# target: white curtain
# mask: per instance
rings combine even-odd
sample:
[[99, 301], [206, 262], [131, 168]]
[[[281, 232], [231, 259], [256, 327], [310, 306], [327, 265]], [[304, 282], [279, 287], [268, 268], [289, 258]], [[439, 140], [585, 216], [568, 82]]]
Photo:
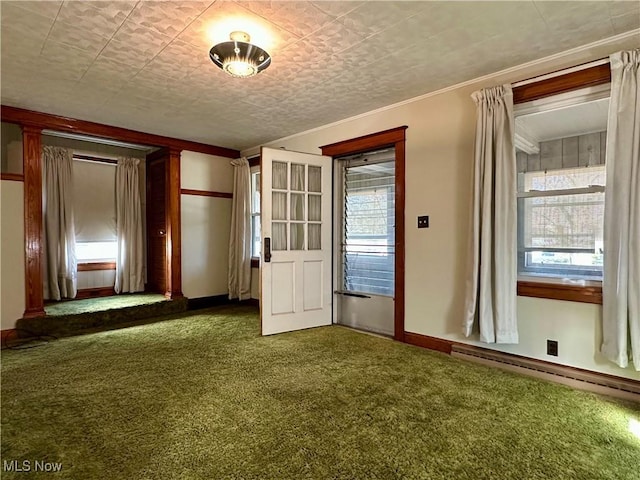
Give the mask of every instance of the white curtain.
[[467, 280], [464, 323], [464, 334], [470, 337], [476, 317], [479, 323], [480, 341], [488, 343], [518, 343], [516, 310], [517, 268], [517, 253], [516, 162], [514, 140], [513, 94], [510, 85], [503, 85], [474, 92], [472, 96], [477, 106], [477, 120], [475, 141], [472, 227], [470, 240], [471, 254], [471, 263]]
[[77, 291], [77, 263], [75, 253], [75, 232], [73, 212], [73, 150], [59, 147], [44, 146], [42, 150], [44, 235], [45, 269], [44, 296], [49, 299], [58, 300], [65, 298], [75, 298]]
[[605, 195], [604, 234], [603, 313], [603, 335], [602, 354], [621, 367], [627, 367], [630, 355], [636, 370], [640, 371], [640, 72], [640, 49], [612, 54], [610, 58], [612, 78], [607, 137], [606, 168], [607, 184]]
[[231, 226], [229, 253], [228, 286], [230, 299], [246, 300], [250, 298], [251, 268], [251, 190], [250, 167], [245, 157], [231, 162], [234, 169], [234, 188], [233, 192]]
[[116, 263], [116, 277], [114, 289], [116, 293], [132, 293], [144, 290], [144, 252], [142, 222], [141, 195], [139, 179], [139, 159], [131, 158], [119, 158], [116, 170], [116, 225], [118, 249]]

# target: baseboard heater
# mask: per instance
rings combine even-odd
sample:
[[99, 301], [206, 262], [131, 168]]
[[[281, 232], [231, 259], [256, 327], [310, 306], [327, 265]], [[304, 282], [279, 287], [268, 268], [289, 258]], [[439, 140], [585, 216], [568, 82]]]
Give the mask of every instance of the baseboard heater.
[[640, 382], [610, 375], [559, 365], [515, 355], [462, 344], [453, 344], [451, 355], [463, 359], [527, 375], [597, 393], [640, 402]]

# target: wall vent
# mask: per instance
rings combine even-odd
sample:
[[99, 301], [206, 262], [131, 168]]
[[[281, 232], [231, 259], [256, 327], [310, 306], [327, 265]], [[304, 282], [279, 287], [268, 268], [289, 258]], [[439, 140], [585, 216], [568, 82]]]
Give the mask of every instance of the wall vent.
[[486, 349], [462, 344], [453, 344], [451, 355], [455, 357], [515, 372], [570, 386], [575, 388], [634, 401], [640, 403], [640, 382], [623, 378], [550, 363]]

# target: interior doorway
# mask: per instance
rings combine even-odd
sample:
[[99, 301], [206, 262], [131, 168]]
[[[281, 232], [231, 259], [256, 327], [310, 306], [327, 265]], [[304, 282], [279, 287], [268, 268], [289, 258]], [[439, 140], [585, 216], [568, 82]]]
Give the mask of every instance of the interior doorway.
[[[346, 271], [342, 265], [346, 257], [340, 253], [338, 242], [348, 240], [348, 236], [343, 239], [344, 215], [340, 212], [334, 212], [334, 265], [333, 286], [334, 292], [333, 306], [334, 323], [343, 323], [393, 336], [395, 340], [404, 341], [405, 337], [405, 254], [405, 153], [406, 125], [391, 129], [327, 145], [321, 147], [322, 154], [334, 158], [334, 186], [339, 192], [341, 180], [336, 178], [342, 169], [337, 166], [343, 161], [354, 175], [369, 175], [369, 181], [382, 181], [383, 176], [392, 177], [393, 189], [388, 185], [379, 188], [386, 188], [387, 202], [393, 197], [393, 204], [387, 204], [384, 221], [379, 223], [378, 228], [382, 229], [386, 221], [387, 234], [377, 240], [384, 243], [385, 249], [378, 252], [379, 257], [385, 257], [384, 261], [378, 258], [378, 264], [387, 264], [387, 275], [378, 274], [379, 288], [372, 294], [357, 291], [356, 280], [358, 269], [350, 267]], [[346, 204], [337, 193], [333, 203], [342, 206]], [[392, 276], [388, 262], [393, 262]], [[350, 256], [352, 252], [347, 252], [347, 259], [351, 260]], [[372, 167], [363, 167], [367, 163], [371, 163]], [[357, 319], [350, 321], [349, 316]], [[352, 189], [352, 195], [357, 192]], [[376, 262], [371, 262], [370, 267]]]
[[335, 319], [336, 323], [388, 336], [394, 336], [395, 256], [395, 147], [361, 153], [335, 159], [334, 195], [335, 241]]

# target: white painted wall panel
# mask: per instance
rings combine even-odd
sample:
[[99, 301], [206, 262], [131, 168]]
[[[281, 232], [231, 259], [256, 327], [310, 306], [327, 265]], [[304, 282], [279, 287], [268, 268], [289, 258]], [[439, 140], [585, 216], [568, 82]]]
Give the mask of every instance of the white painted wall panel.
[[184, 295], [189, 298], [197, 298], [224, 294], [228, 293], [227, 281], [229, 240], [231, 215], [231, 199], [188, 195], [181, 195], [182, 262], [182, 279]]
[[188, 189], [224, 192], [232, 193], [233, 189], [233, 168], [230, 164], [231, 159], [196, 152], [186, 151], [182, 151], [181, 158], [181, 188]]
[[0, 187], [0, 240], [0, 325], [2, 330], [14, 328], [17, 320], [22, 317], [25, 309], [25, 264], [23, 186], [23, 182], [2, 180]]

